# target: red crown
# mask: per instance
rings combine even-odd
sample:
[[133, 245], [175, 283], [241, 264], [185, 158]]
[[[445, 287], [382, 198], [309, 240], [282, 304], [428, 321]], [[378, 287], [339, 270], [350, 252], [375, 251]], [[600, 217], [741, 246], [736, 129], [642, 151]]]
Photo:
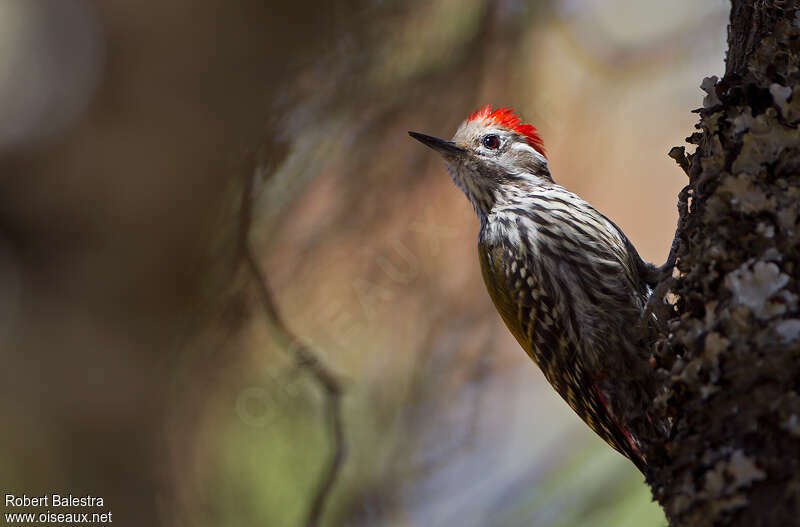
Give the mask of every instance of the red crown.
[[471, 113], [466, 120], [470, 121], [481, 119], [491, 123], [503, 126], [524, 136], [529, 144], [543, 156], [547, 157], [542, 140], [538, 133], [536, 128], [531, 124], [521, 123], [521, 119], [512, 108], [502, 107], [492, 110], [491, 106], [487, 104], [475, 112]]

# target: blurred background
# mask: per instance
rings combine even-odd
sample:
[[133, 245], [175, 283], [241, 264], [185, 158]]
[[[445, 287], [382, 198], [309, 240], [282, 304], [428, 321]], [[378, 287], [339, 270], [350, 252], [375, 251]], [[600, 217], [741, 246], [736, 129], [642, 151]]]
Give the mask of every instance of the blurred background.
[[[409, 129], [449, 138], [466, 115], [485, 103], [514, 106], [543, 136], [555, 180], [585, 198], [621, 226], [647, 261], [664, 262], [675, 226], [677, 194], [686, 177], [665, 153], [693, 131], [702, 77], [723, 72], [728, 2], [587, 0], [348, 0], [337, 2], [193, 1], [1, 0], [0, 5], [0, 404], [0, 483], [3, 493], [101, 495], [119, 525], [314, 525], [337, 526], [627, 526], [666, 524], [637, 470], [590, 432], [559, 398], [505, 329], [482, 284], [476, 254], [477, 218], [437, 156], [407, 136]], [[336, 376], [326, 390], [324, 371]]]

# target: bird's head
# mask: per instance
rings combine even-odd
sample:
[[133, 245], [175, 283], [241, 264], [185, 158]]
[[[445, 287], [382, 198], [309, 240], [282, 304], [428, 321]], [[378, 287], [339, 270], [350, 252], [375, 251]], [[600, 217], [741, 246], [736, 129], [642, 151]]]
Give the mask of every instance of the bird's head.
[[438, 152], [444, 157], [454, 182], [462, 189], [473, 204], [479, 216], [488, 214], [495, 204], [505, 202], [530, 191], [533, 187], [552, 182], [547, 165], [543, 143], [534, 126], [523, 123], [511, 108], [498, 108], [494, 110], [487, 105], [468, 116], [450, 141], [415, 132], [408, 132], [411, 136]]

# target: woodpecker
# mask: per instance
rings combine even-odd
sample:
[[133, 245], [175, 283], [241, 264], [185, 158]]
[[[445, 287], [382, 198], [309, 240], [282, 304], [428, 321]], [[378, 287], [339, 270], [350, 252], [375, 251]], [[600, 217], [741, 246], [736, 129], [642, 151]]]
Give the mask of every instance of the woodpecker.
[[450, 141], [416, 132], [408, 134], [443, 156], [453, 181], [467, 195], [480, 221], [478, 251], [483, 278], [491, 299], [504, 322], [526, 353], [538, 364], [548, 381], [590, 428], [645, 473], [647, 462], [640, 452], [640, 439], [628, 432], [635, 421], [638, 429], [655, 428], [645, 411], [653, 397], [639, 384], [649, 358], [639, 336], [647, 303], [660, 271], [655, 265], [644, 262], [620, 228], [577, 195], [556, 184], [550, 174], [543, 142], [534, 125], [522, 123], [514, 109], [485, 106], [468, 116]]

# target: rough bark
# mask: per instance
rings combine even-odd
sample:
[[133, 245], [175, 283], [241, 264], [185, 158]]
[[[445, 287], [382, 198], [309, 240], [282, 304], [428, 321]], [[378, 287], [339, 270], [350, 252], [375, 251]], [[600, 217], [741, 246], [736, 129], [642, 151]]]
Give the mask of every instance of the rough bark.
[[681, 148], [670, 153], [689, 174], [689, 207], [682, 215], [677, 248], [677, 269], [669, 289], [676, 299], [667, 319], [667, 331], [658, 342], [653, 353], [662, 388], [657, 410], [673, 419], [671, 437], [648, 478], [657, 500], [663, 505], [672, 526], [796, 526], [800, 503], [800, 320], [798, 309], [800, 257], [800, 173], [800, 15], [797, 0], [732, 0], [725, 77], [706, 79], [702, 86], [707, 95], [700, 113], [699, 132], [688, 138], [698, 149], [686, 159]]

